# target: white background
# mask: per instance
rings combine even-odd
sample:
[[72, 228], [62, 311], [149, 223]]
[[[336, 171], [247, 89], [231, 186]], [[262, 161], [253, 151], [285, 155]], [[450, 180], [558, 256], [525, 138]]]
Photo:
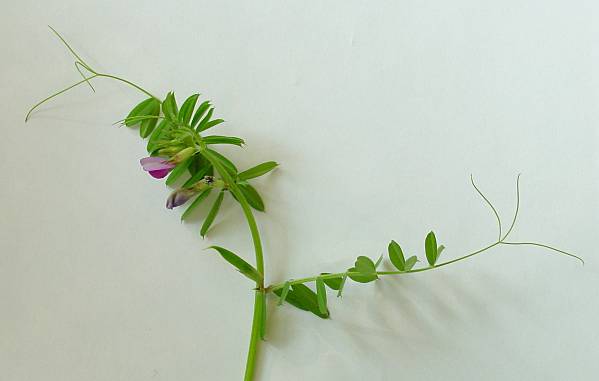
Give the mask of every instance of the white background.
[[348, 268], [358, 254], [378, 257], [392, 238], [399, 241], [406, 252], [422, 255], [424, 235], [432, 228], [446, 248], [444, 259], [457, 257], [492, 242], [496, 234], [494, 219], [468, 183], [471, 172], [509, 223], [515, 204], [515, 177], [522, 171], [522, 210], [513, 239], [542, 241], [583, 255], [587, 265], [535, 248], [503, 247], [444, 269], [361, 285], [349, 284], [342, 301], [331, 296], [332, 319], [326, 322], [288, 306], [276, 309], [271, 299], [268, 342], [262, 346], [257, 380], [595, 380], [599, 370], [599, 279], [597, 271], [599, 75], [599, 4], [595, 1], [399, 1], [393, 2], [187, 1], [80, 1], [5, 1], [0, 15], [1, 213], [0, 222], [0, 379], [10, 381], [240, 380], [245, 363], [253, 300], [250, 283], [204, 247], [217, 243], [252, 259], [251, 241], [238, 206], [229, 198], [207, 241], [197, 235], [206, 205], [191, 224], [179, 224], [180, 212], [163, 208], [169, 190], [138, 167], [146, 146], [133, 131], [111, 125], [144, 97], [116, 82], [97, 80], [95, 95], [84, 85], [39, 109], [26, 126], [22, 119], [30, 104], [79, 79], [70, 56], [45, 26], [54, 25], [95, 68], [136, 81], [159, 95], [175, 89], [180, 100], [196, 91], [212, 99], [219, 115], [229, 122], [217, 132], [245, 137], [246, 149], [225, 149], [243, 169], [267, 159], [281, 162], [280, 169], [256, 183], [267, 204], [267, 213], [257, 215], [265, 245], [268, 282]]

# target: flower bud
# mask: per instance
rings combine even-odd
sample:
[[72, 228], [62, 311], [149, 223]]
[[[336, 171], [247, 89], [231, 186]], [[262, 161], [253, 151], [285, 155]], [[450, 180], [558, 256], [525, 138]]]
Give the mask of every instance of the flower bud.
[[164, 148], [162, 148], [158, 150], [158, 154], [161, 156], [166, 156], [170, 157], [176, 154], [181, 151], [184, 147], [185, 146], [179, 145], [175, 145], [171, 146], [168, 146]]
[[176, 164], [180, 163], [186, 160], [194, 154], [195, 154], [196, 150], [194, 147], [188, 147], [180, 151], [170, 159], [170, 162]]
[[184, 204], [192, 197], [198, 192], [193, 189], [185, 188], [180, 188], [171, 193], [167, 200], [166, 206], [169, 210]]

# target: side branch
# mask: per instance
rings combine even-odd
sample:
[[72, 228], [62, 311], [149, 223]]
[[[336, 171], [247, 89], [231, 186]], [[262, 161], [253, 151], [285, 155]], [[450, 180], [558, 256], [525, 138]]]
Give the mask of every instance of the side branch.
[[[502, 222], [496, 208], [477, 186], [474, 181], [473, 176], [470, 177], [472, 185], [476, 191], [484, 201], [490, 208], [496, 218], [498, 227], [498, 239], [494, 242], [476, 251], [455, 259], [421, 268], [415, 269], [404, 269], [396, 271], [373, 271], [369, 273], [365, 273], [358, 271], [354, 268], [346, 271], [332, 274], [324, 274], [303, 278], [291, 280], [284, 282], [271, 285], [265, 290], [275, 292], [291, 285], [298, 285], [317, 281], [319, 279], [323, 280], [342, 279], [362, 276], [367, 275], [374, 276], [372, 280], [385, 275], [401, 275], [432, 270], [441, 267], [464, 260], [486, 251], [498, 245], [527, 246], [534, 246], [546, 249], [577, 259], [584, 265], [584, 261], [581, 257], [546, 244], [534, 242], [514, 242], [506, 240], [513, 230], [516, 223], [520, 207], [520, 173], [517, 178], [516, 187], [516, 205], [514, 215], [509, 229], [503, 235]], [[391, 258], [391, 252], [390, 257], [392, 263], [394, 258]]]

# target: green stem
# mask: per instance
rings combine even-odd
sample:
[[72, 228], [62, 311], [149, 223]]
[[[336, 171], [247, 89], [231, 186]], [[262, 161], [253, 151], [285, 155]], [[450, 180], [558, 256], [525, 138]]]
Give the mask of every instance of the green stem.
[[[492, 248], [502, 243], [503, 242], [498, 241], [476, 251], [455, 259], [432, 266], [423, 268], [405, 271], [379, 271], [375, 273], [380, 276], [389, 275], [400, 275], [431, 270], [457, 262], [479, 254]], [[356, 272], [349, 272], [345, 272], [323, 275], [297, 279], [289, 282], [289, 284], [300, 284], [314, 281], [318, 278], [325, 279], [339, 278], [348, 275], [359, 275], [362, 273]], [[283, 288], [286, 282], [277, 284], [267, 287], [267, 291], [274, 291]]]
[[254, 377], [254, 373], [259, 341], [263, 336], [265, 330], [266, 312], [266, 301], [264, 283], [264, 264], [262, 246], [259, 232], [251, 208], [242, 192], [239, 189], [234, 179], [221, 164], [218, 158], [209, 151], [202, 146], [201, 154], [209, 160], [228, 185], [230, 190], [238, 200], [241, 206], [247, 221], [251, 234], [254, 246], [256, 264], [256, 268], [262, 276], [260, 280], [256, 283], [256, 290], [251, 333], [244, 381], [252, 381]]
[[263, 254], [261, 240], [257, 225], [250, 206], [242, 192], [239, 189], [234, 179], [222, 165], [217, 157], [213, 155], [210, 151], [203, 147], [200, 149], [200, 153], [209, 160], [214, 167], [221, 175], [227, 184], [230, 190], [238, 200], [241, 206], [249, 226], [254, 246], [256, 261], [256, 269], [264, 276], [264, 267]]
[[[534, 242], [511, 242], [500, 240], [483, 248], [458, 258], [451, 260], [432, 266], [406, 271], [377, 271], [376, 274], [380, 276], [389, 275], [400, 275], [427, 271], [435, 269], [454, 263], [461, 261], [486, 251], [498, 245], [522, 245], [539, 247], [551, 250], [564, 255], [569, 256], [578, 260], [584, 265], [584, 260], [580, 257], [571, 253], [558, 249], [552, 246]], [[268, 286], [266, 289], [267, 292], [271, 292], [283, 288], [287, 282], [291, 285], [297, 284], [301, 284], [316, 281], [317, 278], [326, 279], [331, 279], [338, 278], [349, 275], [362, 275], [358, 272], [352, 272], [346, 271], [346, 272], [327, 274], [297, 279]]]
[[263, 329], [263, 304], [265, 301], [265, 294], [263, 290], [256, 290], [255, 295], [254, 308], [251, 333], [244, 378], [244, 381], [252, 381], [254, 377], [255, 366], [258, 349], [258, 345], [260, 340], [261, 332]]

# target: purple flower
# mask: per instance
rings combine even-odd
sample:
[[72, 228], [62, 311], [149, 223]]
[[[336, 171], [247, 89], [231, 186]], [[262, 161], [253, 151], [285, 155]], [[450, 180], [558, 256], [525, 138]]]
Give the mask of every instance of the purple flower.
[[165, 177], [176, 165], [172, 163], [166, 159], [159, 157], [147, 157], [140, 160], [143, 170], [147, 171], [152, 177], [160, 179]]
[[166, 206], [169, 210], [184, 204], [192, 197], [197, 194], [197, 190], [190, 189], [180, 188], [171, 193], [167, 200]]

